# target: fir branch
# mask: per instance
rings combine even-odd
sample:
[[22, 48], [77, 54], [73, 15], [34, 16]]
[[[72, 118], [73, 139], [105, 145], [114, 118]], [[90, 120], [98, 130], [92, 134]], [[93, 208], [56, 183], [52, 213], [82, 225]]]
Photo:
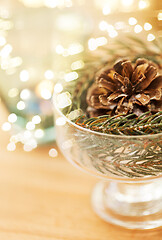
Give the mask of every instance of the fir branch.
[[138, 117], [133, 113], [134, 114], [124, 115], [116, 115], [112, 117], [108, 115], [107, 115], [96, 117], [86, 119], [86, 116], [81, 116], [75, 120], [76, 124], [89, 129], [99, 132], [112, 134], [123, 135], [139, 135], [154, 134], [161, 133], [162, 131], [162, 111], [158, 112], [158, 113], [151, 115], [150, 112], [147, 112]]
[[[87, 169], [98, 171], [101, 175], [109, 176], [112, 174], [118, 176], [132, 178], [146, 177], [153, 176], [159, 176], [162, 172], [162, 137], [160, 136], [158, 138], [150, 138], [150, 137], [142, 139], [133, 138], [129, 139], [122, 138], [118, 139], [99, 135], [91, 134], [91, 137], [87, 132], [81, 131], [77, 127], [73, 133], [76, 143], [73, 147], [74, 152], [72, 153], [73, 155], [75, 151], [79, 146], [80, 152], [80, 158], [79, 162], [85, 167], [87, 166]], [[97, 119], [85, 119], [86, 124], [91, 124]], [[106, 116], [102, 116], [99, 120], [99, 126], [101, 120], [106, 120]], [[84, 119], [84, 115], [77, 119], [81, 124], [81, 119]]]

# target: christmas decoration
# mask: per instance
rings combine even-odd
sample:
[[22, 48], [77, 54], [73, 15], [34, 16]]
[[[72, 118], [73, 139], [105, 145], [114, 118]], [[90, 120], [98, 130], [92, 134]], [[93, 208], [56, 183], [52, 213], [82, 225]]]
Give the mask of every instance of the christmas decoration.
[[138, 116], [145, 112], [149, 110], [155, 112], [162, 110], [162, 75], [159, 75], [158, 71], [158, 67], [152, 62], [145, 59], [140, 59], [140, 58], [136, 60], [135, 64], [132, 64], [130, 60], [121, 60], [116, 63], [112, 68], [108, 67], [100, 72], [96, 77], [95, 81], [92, 85], [88, 90], [87, 97], [87, 101], [88, 105], [92, 107], [89, 111], [91, 116], [93, 116], [93, 111], [95, 115], [101, 115], [101, 110], [103, 109], [105, 114], [115, 115], [116, 114], [123, 114], [134, 113]]
[[[65, 84], [64, 90], [68, 91], [71, 95], [72, 100], [70, 104], [64, 109], [64, 113], [73, 121], [78, 124], [91, 129], [91, 123], [93, 123], [93, 130], [100, 132], [131, 135], [138, 135], [149, 133], [157, 133], [161, 132], [161, 118], [162, 120], [161, 112], [162, 106], [161, 101], [161, 86], [162, 82], [161, 69], [162, 58], [161, 57], [161, 39], [148, 45], [144, 43], [141, 39], [133, 36], [129, 36], [122, 42], [116, 42], [111, 45], [102, 47], [94, 54], [89, 54], [83, 68], [78, 70], [78, 77], [75, 82], [71, 81]], [[120, 48], [124, 41], [125, 47], [122, 45], [123, 49], [127, 55], [132, 60], [119, 60], [114, 64], [115, 60], [122, 57], [123, 52], [120, 52]], [[104, 123], [109, 119], [111, 119], [112, 128], [109, 128], [109, 124]], [[128, 117], [129, 121], [124, 126], [124, 116]], [[130, 40], [133, 43], [131, 47], [127, 48], [130, 44]], [[154, 121], [157, 115], [157, 122]], [[123, 116], [123, 126], [121, 120]], [[116, 128], [117, 125], [120, 129]], [[158, 123], [155, 125], [152, 123]], [[140, 123], [140, 129], [138, 126]], [[109, 66], [114, 66], [113, 68]]]

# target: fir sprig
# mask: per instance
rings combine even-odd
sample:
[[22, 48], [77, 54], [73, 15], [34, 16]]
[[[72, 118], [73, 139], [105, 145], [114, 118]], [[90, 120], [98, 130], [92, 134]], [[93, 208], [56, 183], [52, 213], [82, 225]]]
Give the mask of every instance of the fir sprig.
[[145, 113], [138, 117], [133, 113], [128, 115], [117, 115], [113, 116], [107, 115], [100, 116], [86, 119], [86, 116], [81, 116], [75, 120], [75, 123], [85, 128], [99, 132], [111, 134], [122, 135], [137, 135], [156, 134], [162, 132], [162, 111], [159, 112], [155, 114], [151, 114], [150, 110], [149, 112], [145, 112]]

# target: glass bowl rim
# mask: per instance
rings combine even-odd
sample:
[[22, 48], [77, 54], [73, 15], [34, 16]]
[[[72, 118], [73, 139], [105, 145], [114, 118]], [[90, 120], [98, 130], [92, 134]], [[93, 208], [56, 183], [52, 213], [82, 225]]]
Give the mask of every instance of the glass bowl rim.
[[154, 139], [160, 137], [162, 137], [162, 133], [154, 134], [138, 135], [119, 135], [104, 133], [99, 132], [95, 131], [94, 131], [90, 129], [85, 128], [78, 125], [73, 122], [64, 115], [60, 109], [60, 108], [57, 107], [56, 101], [56, 97], [58, 94], [59, 93], [55, 94], [54, 92], [52, 99], [54, 107], [65, 120], [67, 122], [74, 127], [84, 132], [84, 131], [88, 133], [93, 134], [100, 136], [108, 137], [110, 138], [127, 139], [142, 139], [140, 138], [145, 139], [145, 138], [148, 139]]

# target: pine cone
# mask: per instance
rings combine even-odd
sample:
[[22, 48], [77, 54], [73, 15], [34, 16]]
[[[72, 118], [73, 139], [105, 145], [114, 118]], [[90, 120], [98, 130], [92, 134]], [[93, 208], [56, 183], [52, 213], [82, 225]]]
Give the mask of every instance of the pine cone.
[[96, 77], [95, 81], [92, 85], [88, 90], [87, 95], [87, 100], [88, 106], [87, 110], [89, 113], [90, 117], [97, 116], [105, 114], [115, 115], [116, 114], [125, 114], [134, 113], [138, 116], [147, 111], [157, 112], [162, 110], [162, 75], [160, 75], [160, 70], [158, 66], [154, 63], [145, 59], [137, 59], [134, 65], [130, 60], [120, 60], [111, 68], [102, 69]]

